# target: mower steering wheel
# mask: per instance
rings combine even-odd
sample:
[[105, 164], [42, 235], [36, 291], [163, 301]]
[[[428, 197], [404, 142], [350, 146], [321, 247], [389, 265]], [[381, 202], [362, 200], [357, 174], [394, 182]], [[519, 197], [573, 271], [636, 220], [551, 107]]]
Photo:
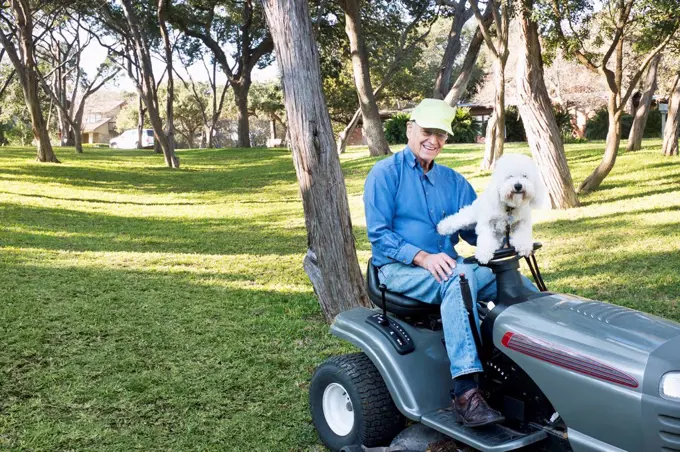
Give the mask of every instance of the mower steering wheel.
[[[514, 257], [518, 259], [520, 258], [516, 251], [514, 247], [508, 247], [496, 250], [491, 260], [486, 264], [480, 264], [474, 256], [470, 256], [466, 258], [464, 258], [463, 263], [468, 264], [474, 264], [487, 266], [495, 261], [509, 258]], [[533, 247], [533, 251], [540, 249], [543, 245], [539, 242], [534, 242]]]

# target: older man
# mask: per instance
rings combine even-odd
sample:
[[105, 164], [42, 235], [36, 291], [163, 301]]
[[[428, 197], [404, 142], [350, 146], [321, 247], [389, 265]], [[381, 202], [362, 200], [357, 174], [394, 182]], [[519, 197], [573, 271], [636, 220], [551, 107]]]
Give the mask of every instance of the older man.
[[[489, 407], [477, 385], [475, 376], [482, 371], [461, 293], [459, 275], [463, 272], [469, 280], [474, 306], [477, 299], [492, 300], [496, 298], [495, 276], [488, 268], [465, 264], [454, 248], [460, 237], [472, 245], [476, 245], [476, 235], [473, 230], [462, 231], [450, 237], [439, 236], [436, 231], [437, 223], [448, 215], [455, 213], [476, 199], [476, 193], [463, 176], [450, 168], [436, 164], [435, 160], [452, 131], [451, 126], [455, 113], [454, 109], [441, 100], [425, 99], [413, 111], [407, 127], [408, 144], [404, 150], [377, 163], [370, 172], [365, 183], [364, 201], [369, 240], [372, 246], [373, 263], [378, 267], [380, 280], [388, 289], [428, 303], [440, 304], [445, 341], [454, 380], [454, 408], [460, 420], [467, 426], [480, 426], [502, 421], [503, 415]], [[526, 278], [524, 284], [536, 290]]]

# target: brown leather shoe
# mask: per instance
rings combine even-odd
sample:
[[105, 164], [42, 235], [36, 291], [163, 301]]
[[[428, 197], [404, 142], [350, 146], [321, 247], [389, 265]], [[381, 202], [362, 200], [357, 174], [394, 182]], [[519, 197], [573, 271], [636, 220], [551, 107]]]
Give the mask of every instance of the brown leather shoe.
[[454, 410], [458, 418], [458, 422], [462, 422], [465, 426], [472, 427], [477, 427], [504, 421], [504, 417], [498, 411], [491, 409], [484, 398], [480, 389], [475, 388], [466, 392], [454, 401]]

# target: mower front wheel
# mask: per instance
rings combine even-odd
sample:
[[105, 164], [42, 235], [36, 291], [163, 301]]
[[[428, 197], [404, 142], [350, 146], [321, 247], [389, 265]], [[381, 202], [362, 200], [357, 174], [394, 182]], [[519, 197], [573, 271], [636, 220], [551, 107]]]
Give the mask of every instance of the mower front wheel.
[[332, 451], [338, 451], [346, 446], [363, 445], [368, 447], [385, 446], [405, 427], [405, 419], [393, 403], [391, 396], [380, 374], [369, 358], [363, 352], [330, 358], [318, 367], [311, 380], [309, 395], [312, 419], [321, 440]]

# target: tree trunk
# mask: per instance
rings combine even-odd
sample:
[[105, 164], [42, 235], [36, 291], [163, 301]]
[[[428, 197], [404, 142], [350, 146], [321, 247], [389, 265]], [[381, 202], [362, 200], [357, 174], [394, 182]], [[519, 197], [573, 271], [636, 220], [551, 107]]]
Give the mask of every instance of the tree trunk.
[[484, 39], [481, 31], [479, 25], [476, 28], [475, 34], [470, 42], [461, 70], [453, 86], [449, 91], [444, 98], [445, 102], [451, 106], [456, 106], [463, 96], [466, 91], [481, 49]]
[[234, 96], [237, 109], [237, 147], [242, 148], [250, 148], [251, 146], [249, 132], [248, 94], [251, 82], [249, 78], [243, 78], [237, 82], [235, 80], [231, 85], [234, 92]]
[[137, 148], [142, 150], [143, 146], [142, 138], [144, 126], [144, 121], [145, 111], [143, 103], [142, 97], [138, 95], [138, 113], [137, 136]]
[[158, 20], [162, 39], [163, 39], [168, 80], [167, 79], [166, 111], [166, 135], [165, 137], [166, 143], [161, 142], [163, 149], [166, 165], [171, 168], [179, 168], [179, 157], [175, 154], [174, 119], [174, 87], [173, 58], [173, 52], [170, 41], [167, 25], [167, 12], [169, 5], [169, 0], [158, 0]]
[[542, 61], [542, 55], [537, 25], [531, 18], [533, 7], [533, 0], [523, 0], [518, 13], [519, 21], [520, 37], [524, 46], [517, 63], [517, 90], [520, 100], [519, 109], [532, 153], [550, 197], [552, 208], [563, 209], [579, 206], [573, 182], [567, 162], [561, 137], [552, 108], [552, 104], [545, 85]]
[[485, 144], [485, 152], [481, 167], [484, 170], [492, 170], [495, 166], [495, 162], [502, 156], [504, 147], [505, 137], [505, 63], [501, 58], [497, 58], [494, 64], [495, 97], [494, 110], [487, 127], [487, 138]]
[[658, 67], [662, 57], [661, 52], [651, 60], [643, 88], [643, 93], [638, 108], [637, 108], [628, 139], [627, 151], [636, 151], [641, 149], [643, 136], [649, 113], [652, 99], [657, 87], [657, 77]]
[[293, 158], [300, 187], [305, 215], [309, 249], [304, 261], [304, 266], [312, 282], [326, 320], [330, 322], [340, 312], [358, 306], [370, 306], [357, 258], [344, 179], [334, 141], [330, 118], [321, 86], [319, 56], [314, 41], [307, 1], [293, 0], [262, 0], [267, 20], [275, 45], [277, 60], [283, 76], [284, 94]]
[[601, 162], [595, 170], [579, 185], [578, 194], [586, 194], [591, 192], [599, 186], [609, 173], [614, 166], [621, 139], [621, 119], [622, 111], [616, 100], [616, 94], [610, 93], [610, 97], [608, 109], [609, 115], [609, 122], [605, 153]]
[[461, 49], [461, 34], [463, 27], [472, 15], [471, 11], [465, 9], [467, 0], [459, 0], [455, 5], [454, 15], [444, 55], [436, 77], [433, 93], [433, 97], [439, 99], [444, 99], [449, 90], [454, 63]]
[[[45, 121], [40, 103], [39, 83], [34, 51], [33, 22], [33, 11], [28, 0], [11, 0], [10, 3], [16, 23], [16, 35], [7, 35], [2, 31], [0, 40], [13, 65], [23, 90], [25, 102], [31, 119], [33, 135], [37, 143], [37, 160], [42, 162], [60, 163], [53, 151], [49, 136], [48, 125]], [[13, 40], [16, 36], [19, 48], [18, 54]]]
[[363, 37], [360, 20], [360, 11], [357, 0], [343, 0], [341, 4], [345, 12], [346, 26], [345, 30], [350, 42], [350, 46], [354, 78], [363, 119], [362, 127], [366, 136], [370, 155], [375, 156], [392, 154], [384, 134], [382, 123], [371, 85], [368, 56]]
[[673, 92], [669, 107], [667, 120], [665, 126], [662, 153], [667, 156], [678, 156], [678, 137], [680, 133], [680, 73], [678, 73], [675, 79]]
[[338, 136], [337, 144], [336, 145], [338, 154], [341, 154], [345, 152], [348, 140], [356, 128], [359, 118], [361, 114], [361, 109], [356, 109], [355, 113], [349, 123], [341, 133]]
[[79, 123], [74, 123], [73, 128], [72, 126], [73, 131], [74, 145], [77, 153], [83, 153], [82, 141], [81, 124]]

